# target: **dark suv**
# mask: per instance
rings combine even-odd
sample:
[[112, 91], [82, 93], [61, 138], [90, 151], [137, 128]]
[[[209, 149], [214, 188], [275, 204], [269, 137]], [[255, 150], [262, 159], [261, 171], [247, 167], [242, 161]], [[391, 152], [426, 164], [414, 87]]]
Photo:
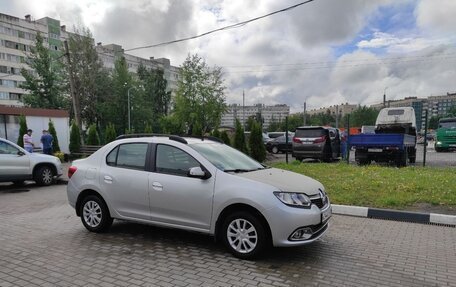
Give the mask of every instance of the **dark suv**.
[[292, 151], [293, 157], [300, 161], [306, 158], [310, 158], [319, 159], [327, 162], [340, 157], [340, 137], [339, 130], [331, 127], [311, 126], [307, 126], [305, 127], [298, 127], [293, 138]]

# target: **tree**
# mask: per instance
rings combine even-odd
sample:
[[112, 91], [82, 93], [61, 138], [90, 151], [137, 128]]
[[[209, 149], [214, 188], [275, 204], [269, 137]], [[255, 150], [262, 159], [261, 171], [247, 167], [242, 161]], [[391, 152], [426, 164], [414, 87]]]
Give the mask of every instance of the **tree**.
[[128, 66], [124, 57], [120, 57], [115, 63], [114, 70], [113, 70], [110, 83], [112, 87], [112, 93], [108, 95], [107, 99], [101, 103], [99, 112], [103, 115], [103, 123], [110, 123], [114, 124], [116, 131], [125, 132], [128, 128], [128, 90], [130, 90], [131, 99], [131, 103], [135, 101], [134, 96], [138, 89], [138, 84], [133, 79], [132, 73], [128, 71]]
[[263, 142], [262, 129], [260, 124], [256, 122], [254, 122], [252, 126], [249, 142], [250, 153], [252, 157], [256, 160], [260, 162], [264, 161], [266, 157], [266, 150]]
[[89, 127], [88, 131], [87, 144], [90, 145], [100, 145], [100, 141], [96, 126], [97, 125], [93, 124]]
[[210, 68], [200, 56], [196, 55], [189, 55], [183, 64], [180, 70], [180, 75], [176, 94], [174, 112], [176, 116], [184, 125], [187, 129], [187, 133], [202, 135], [212, 128], [219, 124], [222, 115], [226, 109], [224, 92], [225, 88], [223, 84], [222, 71], [220, 67]]
[[428, 129], [438, 129], [438, 127], [439, 121], [441, 117], [439, 116], [433, 116], [429, 118], [428, 125]]
[[456, 117], [456, 105], [454, 105], [450, 107], [447, 112], [446, 117]]
[[108, 143], [109, 143], [115, 140], [117, 136], [115, 128], [113, 124], [109, 123], [108, 122], [105, 132], [105, 142]]
[[226, 131], [222, 131], [220, 136], [222, 141], [227, 145], [231, 146], [231, 141], [229, 137], [227, 132]]
[[249, 117], [248, 118], [246, 124], [245, 131], [251, 131], [255, 122], [257, 122], [257, 120], [255, 116], [251, 116]]
[[183, 124], [178, 118], [175, 114], [172, 114], [161, 118], [160, 122], [161, 128], [163, 133], [168, 134], [172, 134], [179, 135], [184, 133], [184, 128]]
[[73, 121], [70, 133], [70, 140], [69, 149], [71, 153], [76, 153], [80, 151], [81, 141], [80, 132], [79, 128], [75, 122], [73, 119]]
[[48, 132], [52, 135], [53, 139], [52, 148], [53, 148], [53, 152], [59, 152], [60, 150], [57, 134], [55, 129], [54, 124], [51, 119], [50, 121], [49, 119], [48, 128]]
[[[289, 115], [288, 120], [288, 130], [291, 131], [295, 131], [297, 127], [299, 127], [303, 125], [303, 114], [301, 113], [295, 113], [297, 114], [293, 114]], [[281, 125], [281, 131], [286, 131], [287, 127], [285, 126], [286, 122], [282, 120]]]
[[27, 106], [34, 108], [65, 109], [69, 108], [69, 99], [64, 92], [62, 85], [62, 64], [56, 60], [57, 55], [52, 54], [40, 33], [36, 35], [35, 45], [31, 47], [31, 51], [27, 56], [25, 62], [29, 65], [30, 69], [22, 68], [21, 73], [25, 80], [20, 86], [23, 89], [27, 90], [28, 94], [24, 95], [22, 98], [23, 103]]
[[160, 120], [168, 113], [171, 99], [171, 92], [167, 90], [167, 81], [165, 78], [163, 69], [158, 68], [149, 70], [142, 65], [140, 65], [137, 72], [140, 83], [143, 87], [137, 95], [138, 96], [133, 105], [138, 114], [142, 114], [142, 117], [135, 118], [133, 126], [139, 128], [150, 121], [151, 123], [152, 132], [161, 132]]
[[247, 154], [248, 152], [245, 140], [244, 130], [240, 122], [236, 118], [235, 131], [234, 144], [234, 148], [235, 148], [242, 152]]
[[19, 116], [19, 123], [20, 127], [19, 130], [19, 134], [17, 142], [17, 145], [21, 146], [19, 147], [24, 147], [23, 138], [23, 137], [27, 132], [28, 128], [27, 125], [26, 118], [24, 115], [20, 115], [22, 116]]
[[[364, 125], [375, 125], [376, 119], [378, 115], [379, 111], [375, 108], [364, 106], [360, 106], [350, 114], [350, 126], [356, 127], [360, 127]], [[343, 121], [345, 124], [346, 120], [346, 116], [344, 116]]]
[[94, 123], [98, 126], [103, 126], [104, 114], [100, 110], [103, 102], [109, 102], [112, 91], [111, 79], [108, 71], [104, 68], [93, 43], [93, 37], [89, 29], [84, 27], [75, 29], [74, 33], [69, 34], [68, 44], [71, 57], [71, 68], [68, 62], [65, 65], [67, 76], [71, 71], [73, 78], [75, 96], [79, 99], [75, 103], [79, 107], [73, 107], [74, 112], [79, 111], [80, 115], [74, 118], [80, 118], [82, 121], [77, 123], [80, 128], [83, 122], [89, 126]]

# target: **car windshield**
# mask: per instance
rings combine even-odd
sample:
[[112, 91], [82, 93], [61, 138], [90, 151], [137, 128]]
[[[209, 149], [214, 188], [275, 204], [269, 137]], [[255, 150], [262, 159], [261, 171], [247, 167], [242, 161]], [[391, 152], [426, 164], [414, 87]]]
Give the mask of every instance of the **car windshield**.
[[439, 127], [442, 128], [456, 128], [456, 121], [452, 122], [440, 122]]
[[219, 169], [226, 172], [247, 172], [266, 168], [256, 161], [239, 151], [235, 149], [223, 144], [213, 143], [196, 143], [194, 144], [189, 144], [189, 146], [196, 150]]

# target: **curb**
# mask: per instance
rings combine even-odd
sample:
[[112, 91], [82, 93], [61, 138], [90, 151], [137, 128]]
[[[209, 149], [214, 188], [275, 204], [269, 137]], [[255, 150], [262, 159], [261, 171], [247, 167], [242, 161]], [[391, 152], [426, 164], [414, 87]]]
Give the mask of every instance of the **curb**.
[[448, 215], [431, 213], [424, 213], [394, 210], [373, 208], [365, 207], [342, 205], [332, 204], [332, 212], [335, 214], [371, 218], [382, 219], [411, 222], [427, 224], [441, 224], [456, 227], [456, 216], [452, 215]]

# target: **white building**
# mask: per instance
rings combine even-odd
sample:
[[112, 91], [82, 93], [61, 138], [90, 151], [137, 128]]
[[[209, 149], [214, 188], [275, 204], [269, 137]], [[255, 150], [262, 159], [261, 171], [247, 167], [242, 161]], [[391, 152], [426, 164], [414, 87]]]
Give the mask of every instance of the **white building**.
[[25, 64], [26, 54], [31, 51], [31, 47], [34, 45], [36, 36], [38, 32], [42, 35], [50, 50], [54, 53], [60, 53], [63, 42], [68, 36], [65, 27], [60, 25], [60, 21], [47, 17], [36, 20], [33, 20], [30, 15], [26, 15], [24, 19], [0, 13], [0, 105], [23, 105], [19, 100], [25, 92], [23, 89], [19, 88], [20, 84], [25, 80], [20, 73], [21, 68], [30, 68]]
[[262, 118], [263, 122], [263, 128], [266, 129], [269, 127], [270, 123], [275, 121], [278, 122], [284, 121], [290, 112], [290, 107], [286, 105], [279, 105], [267, 106], [259, 104], [252, 106], [245, 106], [233, 104], [228, 106], [226, 113], [222, 117], [220, 125], [222, 127], [235, 127], [236, 120], [237, 118], [244, 127], [249, 117], [255, 117], [260, 114]]

